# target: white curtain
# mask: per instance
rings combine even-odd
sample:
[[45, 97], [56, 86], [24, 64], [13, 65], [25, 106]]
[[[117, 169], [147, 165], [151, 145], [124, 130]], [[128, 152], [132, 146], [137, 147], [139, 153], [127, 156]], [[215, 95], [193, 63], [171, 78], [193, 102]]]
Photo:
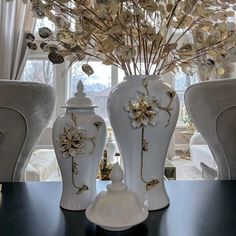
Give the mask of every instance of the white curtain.
[[25, 32], [31, 32], [33, 25], [33, 17], [32, 17], [30, 0], [24, 1], [19, 0], [15, 0], [8, 2], [4, 0], [0, 0], [0, 79], [19, 80], [22, 74], [26, 59], [27, 49], [25, 38]]

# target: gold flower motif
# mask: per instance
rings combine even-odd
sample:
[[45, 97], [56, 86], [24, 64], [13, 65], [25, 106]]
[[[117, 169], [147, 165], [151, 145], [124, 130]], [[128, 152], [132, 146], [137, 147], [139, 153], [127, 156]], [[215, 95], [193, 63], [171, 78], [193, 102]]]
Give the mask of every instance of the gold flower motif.
[[96, 127], [96, 131], [95, 135], [91, 137], [87, 136], [87, 131], [80, 128], [79, 129], [77, 118], [75, 114], [71, 112], [71, 119], [72, 125], [68, 125], [68, 124], [65, 125], [63, 133], [59, 136], [58, 142], [60, 149], [60, 150], [65, 158], [71, 158], [72, 164], [72, 183], [73, 185], [77, 190], [76, 194], [80, 194], [85, 191], [89, 190], [89, 187], [85, 184], [84, 184], [80, 186], [76, 185], [74, 178], [74, 175], [77, 175], [79, 172], [79, 162], [74, 160], [74, 158], [78, 157], [78, 154], [85, 153], [86, 151], [86, 146], [87, 142], [92, 142], [93, 146], [91, 151], [89, 151], [88, 155], [92, 155], [93, 152], [95, 147], [95, 143], [96, 137], [100, 128], [103, 124], [101, 121], [98, 121], [94, 122], [94, 126]]
[[125, 110], [129, 112], [129, 116], [131, 119], [131, 123], [134, 128], [139, 128], [143, 126], [148, 126], [148, 124], [153, 125], [151, 126], [156, 126], [158, 119], [157, 120], [158, 105], [158, 101], [156, 97], [151, 97], [144, 94], [140, 92], [137, 93], [137, 98], [130, 101], [130, 102], [125, 105]]
[[59, 137], [59, 141], [60, 149], [62, 152], [64, 157], [67, 158], [71, 156], [72, 157], [76, 157], [77, 154], [81, 153], [85, 153], [85, 148], [87, 139], [86, 135], [86, 131], [81, 129], [75, 129], [71, 126], [72, 127], [65, 127], [64, 130], [63, 135], [62, 133]]
[[132, 100], [124, 106], [125, 110], [129, 113], [129, 118], [130, 116], [132, 126], [135, 128], [141, 128], [142, 131], [141, 134], [142, 141], [141, 146], [141, 164], [140, 177], [142, 181], [146, 187], [146, 192], [153, 188], [159, 183], [159, 179], [153, 179], [147, 180], [149, 179], [144, 178], [143, 174], [144, 160], [144, 152], [148, 152], [150, 143], [144, 136], [144, 132], [145, 126], [151, 125], [156, 126], [158, 120], [157, 117], [158, 110], [167, 112], [169, 114], [169, 118], [165, 127], [169, 126], [169, 122], [171, 117], [171, 112], [172, 108], [171, 106], [176, 95], [176, 91], [168, 91], [167, 94], [170, 100], [166, 107], [162, 107], [159, 103], [157, 98], [150, 96], [148, 85], [148, 81], [144, 78], [143, 85], [145, 90], [145, 94], [139, 91], [137, 93], [137, 98]]

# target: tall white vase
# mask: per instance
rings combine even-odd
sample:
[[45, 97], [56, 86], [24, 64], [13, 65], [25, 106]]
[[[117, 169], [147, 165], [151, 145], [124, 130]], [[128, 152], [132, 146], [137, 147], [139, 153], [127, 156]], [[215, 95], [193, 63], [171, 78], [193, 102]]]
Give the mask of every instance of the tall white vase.
[[70, 210], [84, 210], [93, 202], [96, 196], [96, 179], [99, 162], [102, 156], [106, 138], [106, 126], [104, 120], [99, 116], [95, 114], [94, 109], [95, 107], [83, 91], [83, 85], [80, 80], [77, 87], [78, 91], [73, 98], [69, 99], [66, 106], [66, 113], [58, 118], [54, 124], [53, 129], [53, 142], [59, 166], [62, 174], [63, 188], [60, 205], [62, 208]]
[[108, 111], [110, 122], [114, 132], [118, 145], [119, 149], [124, 160], [125, 170], [125, 179], [130, 189], [134, 191], [138, 196], [141, 202], [145, 204], [149, 210], [155, 210], [163, 208], [169, 205], [169, 200], [165, 189], [164, 180], [164, 165], [169, 144], [177, 122], [179, 110], [179, 102], [178, 97], [172, 89], [157, 76], [127, 76], [122, 83], [118, 84], [111, 92], [108, 99]]

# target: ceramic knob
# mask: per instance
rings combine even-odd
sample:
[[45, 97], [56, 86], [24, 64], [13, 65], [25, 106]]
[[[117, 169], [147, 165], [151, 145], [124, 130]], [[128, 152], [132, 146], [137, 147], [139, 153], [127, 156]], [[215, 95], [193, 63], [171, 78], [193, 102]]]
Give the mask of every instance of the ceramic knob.
[[87, 208], [86, 213], [86, 217], [92, 222], [107, 230], [114, 231], [120, 231], [128, 229], [144, 221], [148, 216], [148, 211], [146, 207], [139, 202], [137, 195], [133, 192], [127, 190], [127, 185], [123, 183], [124, 174], [121, 168], [117, 162], [113, 168], [111, 174], [111, 179], [112, 183], [107, 186], [107, 191], [103, 191], [98, 194], [94, 202]]

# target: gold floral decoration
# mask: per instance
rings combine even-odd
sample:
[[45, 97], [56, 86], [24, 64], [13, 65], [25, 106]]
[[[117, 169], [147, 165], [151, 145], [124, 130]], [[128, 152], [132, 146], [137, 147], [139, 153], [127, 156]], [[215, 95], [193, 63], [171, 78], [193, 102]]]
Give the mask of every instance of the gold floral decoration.
[[90, 137], [87, 136], [87, 131], [83, 129], [80, 128], [76, 117], [74, 113], [71, 113], [71, 117], [72, 125], [66, 125], [63, 132], [59, 137], [58, 142], [60, 150], [62, 153], [64, 158], [71, 158], [72, 160], [72, 181], [73, 185], [77, 190], [77, 194], [79, 194], [83, 192], [84, 191], [89, 190], [89, 188], [85, 183], [81, 186], [77, 186], [74, 180], [74, 175], [77, 175], [79, 172], [79, 163], [75, 161], [75, 158], [79, 157], [80, 154], [85, 154], [87, 150], [86, 151], [87, 142], [92, 142], [93, 146], [92, 145], [92, 150], [88, 151], [89, 155], [92, 155], [95, 147], [95, 141], [99, 130], [103, 123], [99, 121], [93, 123], [96, 129], [96, 132], [94, 136]]
[[[236, 0], [112, 0], [32, 0], [32, 11], [35, 17], [42, 19], [46, 17], [56, 25], [56, 32], [52, 31], [46, 27], [39, 29], [39, 34], [42, 39], [40, 43], [40, 48], [47, 53], [50, 60], [54, 63], [62, 63], [66, 58], [71, 64], [77, 61], [86, 61], [82, 69], [89, 75], [94, 72], [88, 62], [90, 58], [97, 58], [107, 65], [114, 65], [123, 69], [126, 75], [137, 74], [164, 74], [168, 72], [175, 72], [180, 69], [187, 74], [195, 72], [199, 66], [211, 65], [203, 68], [209, 72], [213, 69], [221, 75], [232, 70], [231, 63], [236, 61], [236, 50], [235, 43], [236, 39], [235, 26], [233, 19], [236, 8]], [[27, 34], [28, 47], [36, 51], [38, 46], [31, 34]]]
[[155, 126], [157, 123], [158, 102], [158, 101], [156, 97], [150, 97], [145, 95], [144, 93], [138, 92], [137, 94], [137, 98], [132, 100], [127, 104], [125, 106], [126, 111], [128, 111], [130, 119], [131, 119], [132, 125], [135, 128], [139, 128], [142, 126], [148, 126], [148, 124]]
[[75, 130], [73, 126], [69, 126], [71, 127], [64, 127], [64, 131], [63, 134], [61, 134], [59, 138], [60, 150], [62, 151], [63, 155], [63, 157], [67, 158], [70, 157], [75, 157], [79, 154], [81, 153], [85, 153], [85, 150], [86, 142], [88, 139], [86, 135], [86, 131], [81, 129], [79, 129]]
[[139, 91], [137, 92], [137, 96], [126, 104], [125, 104], [124, 108], [128, 113], [131, 120], [131, 124], [133, 128], [141, 128], [142, 132], [141, 137], [142, 135], [141, 141], [142, 139], [141, 148], [141, 166], [140, 177], [142, 181], [146, 186], [146, 191], [148, 191], [159, 183], [158, 179], [145, 180], [143, 176], [143, 172], [144, 152], [148, 152], [148, 149], [150, 144], [148, 140], [144, 138], [144, 132], [146, 127], [150, 125], [152, 126], [156, 126], [158, 121], [158, 112], [161, 111], [168, 112], [169, 118], [165, 127], [169, 126], [169, 122], [171, 117], [171, 113], [173, 100], [176, 95], [176, 91], [167, 91], [167, 95], [169, 98], [169, 104], [165, 107], [161, 106], [157, 98], [158, 97], [152, 97], [149, 92], [148, 85], [148, 80], [145, 78], [143, 82], [143, 86], [145, 91], [144, 93]]

